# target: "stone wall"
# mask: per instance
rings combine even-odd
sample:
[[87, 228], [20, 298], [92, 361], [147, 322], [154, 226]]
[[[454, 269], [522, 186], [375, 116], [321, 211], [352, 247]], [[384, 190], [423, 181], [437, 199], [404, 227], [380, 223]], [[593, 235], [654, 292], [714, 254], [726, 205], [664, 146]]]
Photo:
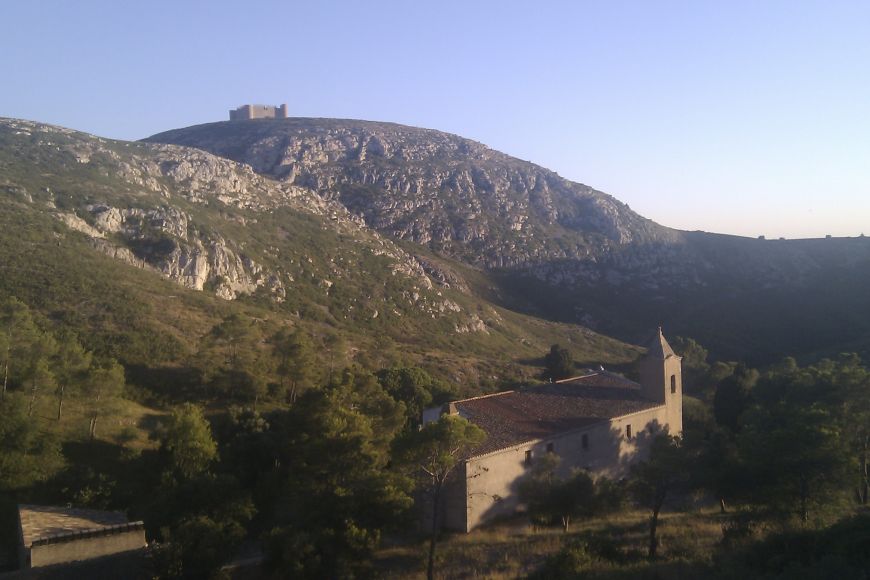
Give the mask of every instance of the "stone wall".
[[144, 529], [141, 525], [136, 527], [130, 526], [126, 528], [104, 533], [90, 534], [84, 534], [80, 537], [64, 538], [60, 541], [35, 543], [29, 550], [29, 567], [33, 568], [85, 560], [146, 548]]

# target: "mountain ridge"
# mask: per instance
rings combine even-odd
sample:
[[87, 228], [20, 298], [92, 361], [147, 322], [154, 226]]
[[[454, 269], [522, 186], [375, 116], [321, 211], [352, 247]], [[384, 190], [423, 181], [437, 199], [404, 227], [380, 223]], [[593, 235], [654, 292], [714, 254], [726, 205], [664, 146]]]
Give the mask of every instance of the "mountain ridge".
[[[458, 136], [434, 130], [379, 123], [355, 121], [349, 124], [338, 120], [284, 119], [210, 123], [148, 137], [147, 142], [164, 142], [197, 147], [251, 166], [258, 173], [327, 193], [345, 204], [351, 211], [365, 217], [370, 226], [390, 236], [436, 246], [441, 251], [462, 251], [461, 243], [474, 242], [476, 255], [464, 251], [464, 257], [487, 267], [506, 267], [534, 261], [537, 253], [546, 258], [567, 257], [587, 247], [626, 243], [633, 237], [652, 239], [674, 237], [674, 232], [638, 215], [613, 197], [585, 185], [573, 183], [544, 168]], [[540, 235], [543, 228], [561, 229], [564, 244], [547, 243], [551, 238]], [[392, 202], [376, 196], [378, 190], [394, 196]], [[516, 255], [525, 247], [530, 247], [529, 255]], [[509, 216], [518, 216], [520, 221], [504, 221]], [[538, 241], [543, 247], [533, 248]]]
[[[827, 348], [823, 340], [802, 340], [812, 329], [801, 328], [799, 341], [766, 331], [768, 326], [794, 327], [794, 319], [807, 314], [810, 319], [819, 319], [829, 335], [835, 331], [824, 319], [842, 319], [847, 311], [867, 312], [870, 305], [856, 290], [870, 287], [865, 267], [870, 261], [870, 245], [861, 240], [767, 240], [668, 228], [637, 214], [613, 196], [565, 179], [550, 170], [491, 149], [479, 143], [439, 131], [372, 122], [293, 118], [212, 123], [164, 132], [148, 138], [149, 142], [167, 142], [200, 148], [251, 166], [257, 172], [286, 183], [308, 187], [341, 204], [387, 238], [419, 244], [442, 256], [482, 269], [497, 279], [502, 305], [555, 320], [582, 324], [636, 343], [650, 325], [667, 324], [677, 333], [698, 337], [726, 357], [764, 352], [766, 358], [793, 351], [806, 354]], [[838, 305], [825, 294], [824, 279], [839, 279], [853, 291]], [[843, 333], [852, 342], [870, 332], [869, 326], [855, 323], [844, 326]], [[740, 341], [716, 336], [746, 333], [746, 347]], [[792, 308], [772, 317], [759, 314], [780, 309], [784, 303]], [[725, 321], [719, 319], [719, 304], [729, 312]], [[763, 295], [766, 306], [751, 306]], [[805, 292], [813, 293], [809, 312]], [[747, 323], [745, 331], [737, 328], [737, 320]], [[713, 331], [712, 323], [725, 325]]]
[[[409, 331], [450, 350], [456, 336], [488, 345], [478, 352], [498, 353], [497, 344], [527, 359], [532, 353], [503, 340], [518, 341], [532, 318], [515, 318], [508, 327], [498, 327], [510, 312], [544, 321], [536, 331], [536, 349], [558, 341], [559, 330], [549, 339], [540, 334], [549, 323], [578, 325], [629, 343], [639, 344], [654, 326], [664, 325], [669, 334], [695, 337], [718, 358], [742, 358], [759, 365], [787, 354], [813, 359], [847, 349], [870, 353], [870, 244], [867, 239], [769, 240], [670, 229], [638, 215], [614, 197], [456, 135], [387, 123], [331, 120], [242, 121], [205, 124], [160, 134], [150, 142], [115, 141], [34, 122], [5, 119], [0, 121], [0, 192], [18, 208], [43, 212], [114, 260], [158, 273], [190, 288], [333, 325], [359, 335], [387, 328], [399, 342], [409, 340]], [[614, 352], [627, 352], [613, 341]]]

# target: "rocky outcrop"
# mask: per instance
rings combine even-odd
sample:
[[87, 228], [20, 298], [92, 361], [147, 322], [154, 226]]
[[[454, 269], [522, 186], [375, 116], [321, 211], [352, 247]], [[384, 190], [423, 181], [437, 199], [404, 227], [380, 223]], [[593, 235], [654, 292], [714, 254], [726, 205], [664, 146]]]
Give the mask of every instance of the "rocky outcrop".
[[211, 288], [218, 297], [231, 300], [243, 294], [251, 294], [261, 287], [267, 287], [276, 300], [281, 301], [287, 294], [280, 276], [265, 272], [257, 262], [231, 248], [227, 240], [219, 235], [201, 236], [187, 213], [172, 207], [161, 207], [147, 210], [136, 208], [117, 208], [102, 204], [85, 205], [88, 221], [72, 213], [59, 212], [54, 214], [69, 227], [90, 237], [95, 248], [120, 261], [159, 272], [168, 278], [191, 289], [200, 290]]
[[455, 326], [455, 332], [459, 334], [475, 333], [477, 332], [487, 334], [489, 334], [487, 327], [483, 320], [476, 314], [472, 314], [470, 318], [462, 323]]
[[427, 275], [438, 284], [447, 288], [452, 288], [467, 294], [470, 290], [465, 280], [454, 270], [434, 260], [419, 256], [415, 256], [416, 261]]

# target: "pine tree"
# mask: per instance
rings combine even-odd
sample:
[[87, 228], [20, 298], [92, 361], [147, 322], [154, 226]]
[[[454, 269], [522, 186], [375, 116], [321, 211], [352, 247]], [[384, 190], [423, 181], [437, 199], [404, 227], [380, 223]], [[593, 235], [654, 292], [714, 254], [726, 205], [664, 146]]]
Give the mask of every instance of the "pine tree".
[[427, 424], [421, 430], [407, 432], [397, 443], [397, 460], [409, 468], [418, 481], [418, 488], [429, 501], [432, 512], [432, 524], [427, 569], [427, 580], [434, 579], [434, 564], [438, 537], [441, 527], [441, 507], [446, 486], [466, 453], [485, 439], [485, 432], [477, 426], [458, 416], [444, 415], [438, 421]]

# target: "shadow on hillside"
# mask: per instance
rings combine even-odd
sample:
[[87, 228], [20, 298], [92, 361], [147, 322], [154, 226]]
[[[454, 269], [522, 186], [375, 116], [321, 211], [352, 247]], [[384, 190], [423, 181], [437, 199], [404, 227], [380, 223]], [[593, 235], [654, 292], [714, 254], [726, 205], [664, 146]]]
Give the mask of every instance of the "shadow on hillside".
[[91, 467], [97, 471], [105, 471], [113, 469], [117, 469], [117, 465], [122, 462], [123, 446], [101, 440], [91, 441], [68, 441], [62, 444], [62, 452], [70, 465]]
[[141, 417], [137, 423], [137, 427], [148, 432], [150, 436], [155, 433], [160, 424], [166, 421], [167, 415], [154, 413], [146, 413]]
[[523, 365], [542, 367], [546, 366], [545, 365], [545, 359], [544, 355], [539, 357], [529, 358], [522, 358], [516, 359], [516, 362]]
[[694, 580], [698, 578], [710, 578], [713, 572], [709, 565], [697, 562], [683, 561], [676, 561], [660, 562], [646, 562], [642, 564], [607, 570], [596, 571], [595, 578], [606, 580]]
[[66, 463], [64, 468], [47, 479], [24, 491], [20, 499], [32, 503], [48, 505], [71, 505], [77, 507], [91, 507], [104, 510], [110, 506], [112, 492], [116, 481], [123, 477], [126, 463], [123, 446], [99, 440], [93, 441], [66, 441], [60, 447]]
[[[621, 374], [632, 380], [638, 380], [639, 375], [637, 369], [637, 365], [636, 361], [621, 363], [604, 363], [599, 360], [583, 360], [574, 362], [574, 369], [577, 376], [584, 374], [589, 371], [599, 371], [602, 367], [607, 371]], [[544, 357], [537, 357], [535, 358], [524, 358], [516, 359], [517, 363], [522, 365], [538, 367], [545, 369], [536, 377], [545, 381], [547, 380], [545, 367], [546, 363]]]
[[609, 363], [603, 364], [599, 361], [577, 361], [574, 366], [579, 370], [583, 370], [587, 369], [595, 371], [599, 370], [603, 366], [606, 371], [622, 374], [631, 380], [637, 380], [639, 377], [636, 361], [621, 363]]
[[177, 403], [204, 395], [202, 370], [192, 367], [150, 367], [142, 365], [131, 365], [126, 368], [126, 379], [129, 384], [144, 390], [160, 403]]

